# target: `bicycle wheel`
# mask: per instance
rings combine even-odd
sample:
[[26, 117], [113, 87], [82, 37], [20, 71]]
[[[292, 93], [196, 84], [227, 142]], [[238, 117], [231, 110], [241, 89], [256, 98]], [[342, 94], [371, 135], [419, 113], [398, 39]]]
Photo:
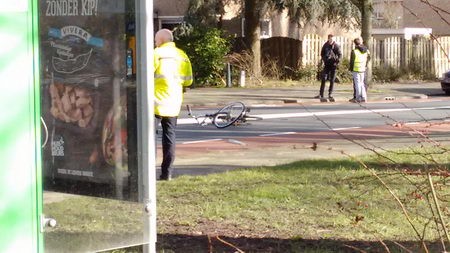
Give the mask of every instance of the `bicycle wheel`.
[[234, 102], [221, 108], [215, 115], [213, 119], [213, 124], [218, 128], [223, 128], [227, 127], [231, 125], [237, 121], [242, 117], [244, 113], [246, 108], [244, 104], [241, 102]]

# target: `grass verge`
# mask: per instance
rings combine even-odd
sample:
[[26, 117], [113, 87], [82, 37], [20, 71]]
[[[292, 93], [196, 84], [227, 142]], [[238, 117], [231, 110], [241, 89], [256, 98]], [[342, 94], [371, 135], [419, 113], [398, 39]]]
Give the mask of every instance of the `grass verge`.
[[[206, 238], [226, 237], [230, 241], [245, 237], [249, 252], [342, 252], [332, 249], [338, 245], [342, 246], [347, 242], [368, 242], [387, 241], [410, 245], [419, 241], [418, 236], [406, 219], [402, 210], [389, 192], [367, 169], [362, 168], [361, 164], [350, 159], [338, 160], [305, 160], [281, 166], [245, 169], [204, 176], [183, 176], [168, 182], [158, 182], [157, 188], [158, 208], [158, 233], [163, 236], [159, 248], [164, 252], [210, 252], [206, 244]], [[384, 182], [403, 203], [411, 221], [425, 241], [436, 242], [442, 235], [436, 230], [434, 220], [436, 214], [432, 212], [429, 202], [430, 193], [426, 188], [428, 179], [419, 173], [437, 166], [447, 174], [433, 176], [444, 217], [448, 229], [450, 219], [449, 200], [450, 192], [448, 170], [450, 164], [448, 152], [425, 154], [421, 152], [396, 152], [388, 153], [387, 157], [398, 162], [389, 164], [386, 159], [367, 157], [361, 158]], [[49, 204], [45, 207], [63, 224], [70, 224], [61, 229], [71, 233], [96, 232], [118, 233], [137, 232], [141, 229], [139, 214], [131, 215], [139, 206], [131, 204], [124, 204], [109, 200], [89, 202], [86, 198], [79, 198], [81, 202], [75, 205], [75, 199]], [[277, 240], [274, 245], [281, 245], [281, 241], [287, 241], [290, 246], [278, 246], [278, 250], [271, 244], [272, 251], [265, 249], [258, 250], [254, 247], [263, 247], [268, 240]], [[197, 240], [201, 236], [204, 243], [192, 250], [187, 250], [189, 240]], [[187, 236], [187, 238], [174, 240], [164, 239], [171, 235]], [[83, 216], [78, 214], [80, 210], [72, 210], [81, 203]], [[314, 242], [314, 246], [309, 247], [303, 242]], [[95, 219], [95, 226], [85, 224]], [[248, 246], [251, 239], [258, 245]], [[67, 215], [71, 211], [80, 216]], [[93, 217], [96, 212], [102, 219]], [[116, 227], [111, 227], [109, 223], [114, 223]]]
[[[182, 177], [172, 182], [162, 183], [158, 185], [159, 213], [159, 233], [216, 234], [231, 236], [239, 236], [285, 238], [321, 239], [326, 238], [350, 240], [371, 241], [380, 239], [402, 241], [416, 240], [415, 235], [399, 207], [387, 190], [364, 169], [355, 162], [348, 160], [308, 160], [281, 166], [256, 168], [200, 177]], [[397, 171], [383, 168], [380, 175], [391, 188], [406, 203], [411, 214], [416, 214], [414, 222], [421, 227], [431, 215], [428, 208], [428, 203], [417, 195], [416, 185], [423, 183], [423, 178], [414, 175], [404, 176]], [[424, 232], [425, 240], [436, 240], [438, 234], [429, 226]], [[450, 194], [450, 189], [446, 188], [442, 194]]]

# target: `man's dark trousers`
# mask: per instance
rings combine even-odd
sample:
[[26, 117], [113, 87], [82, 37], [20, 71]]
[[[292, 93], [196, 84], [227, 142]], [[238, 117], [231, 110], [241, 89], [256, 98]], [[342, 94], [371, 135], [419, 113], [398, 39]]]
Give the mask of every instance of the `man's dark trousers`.
[[177, 123], [177, 117], [168, 117], [156, 116], [156, 124], [161, 123], [162, 129], [162, 149], [163, 157], [161, 165], [161, 178], [166, 178], [171, 175], [173, 171], [172, 166], [175, 159], [176, 135], [175, 131]]
[[328, 95], [331, 96], [334, 88], [334, 84], [336, 75], [336, 66], [332, 65], [332, 66], [325, 65], [323, 70], [322, 75], [320, 91], [320, 96], [324, 98], [324, 94], [325, 84], [327, 80], [330, 80], [329, 92]]

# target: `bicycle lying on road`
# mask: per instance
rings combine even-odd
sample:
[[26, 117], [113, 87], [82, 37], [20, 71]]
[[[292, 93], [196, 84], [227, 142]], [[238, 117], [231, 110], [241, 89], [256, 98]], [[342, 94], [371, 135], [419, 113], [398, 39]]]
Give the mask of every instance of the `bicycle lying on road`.
[[193, 114], [191, 109], [189, 105], [187, 105], [188, 115], [195, 119], [199, 125], [205, 126], [211, 122], [218, 128], [225, 128], [232, 125], [238, 125], [246, 122], [252, 120], [262, 120], [262, 117], [254, 116], [247, 114], [250, 112], [250, 108], [246, 107], [242, 102], [233, 102], [223, 107], [216, 112], [211, 114], [197, 115], [199, 116]]

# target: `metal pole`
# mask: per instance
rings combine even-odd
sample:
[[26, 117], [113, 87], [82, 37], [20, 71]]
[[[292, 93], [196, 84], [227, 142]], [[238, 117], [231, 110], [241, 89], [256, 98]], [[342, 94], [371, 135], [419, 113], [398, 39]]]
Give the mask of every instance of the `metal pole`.
[[241, 70], [240, 73], [240, 79], [239, 83], [240, 87], [245, 87], [246, 84], [245, 83], [246, 76], [245, 75], [245, 70]]
[[137, 95], [138, 128], [139, 178], [139, 199], [144, 204], [144, 208], [147, 214], [144, 226], [144, 240], [149, 243], [143, 246], [144, 253], [156, 253], [156, 178], [155, 167], [156, 163], [155, 158], [155, 135], [153, 97], [154, 85], [153, 72], [153, 45], [154, 41], [153, 36], [153, 1], [140, 0], [136, 2], [137, 30], [136, 28], [137, 36]]
[[229, 63], [227, 63], [227, 87], [230, 88], [232, 87], [231, 70], [231, 64]]

